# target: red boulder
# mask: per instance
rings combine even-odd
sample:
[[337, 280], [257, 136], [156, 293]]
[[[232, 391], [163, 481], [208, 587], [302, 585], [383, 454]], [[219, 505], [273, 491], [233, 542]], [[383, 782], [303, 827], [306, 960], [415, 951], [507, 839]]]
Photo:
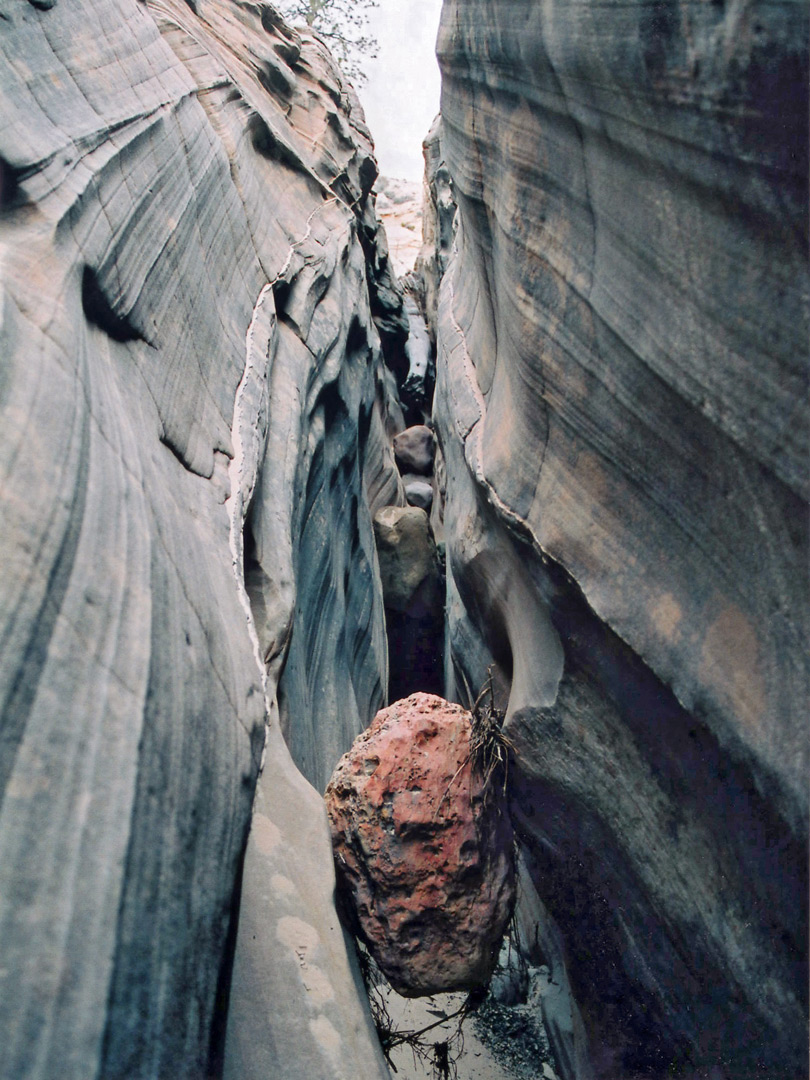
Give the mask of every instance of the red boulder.
[[500, 943], [512, 911], [515, 889], [511, 826], [498, 780], [487, 787], [470, 760], [471, 713], [434, 695], [417, 693], [380, 711], [337, 765], [325, 794], [331, 825], [339, 888], [355, 917], [358, 931], [396, 991], [409, 997], [472, 988], [486, 983], [496, 963]]

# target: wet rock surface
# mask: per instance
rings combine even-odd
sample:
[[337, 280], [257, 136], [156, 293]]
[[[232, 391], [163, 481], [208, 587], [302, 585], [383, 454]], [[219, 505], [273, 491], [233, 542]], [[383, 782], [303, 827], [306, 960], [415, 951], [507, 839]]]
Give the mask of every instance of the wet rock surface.
[[337, 766], [325, 795], [331, 825], [338, 881], [351, 920], [395, 990], [410, 997], [485, 985], [497, 961], [500, 943], [513, 906], [515, 883], [511, 827], [496, 783], [485, 790], [469, 759], [470, 713], [433, 695], [415, 694], [382, 710]]

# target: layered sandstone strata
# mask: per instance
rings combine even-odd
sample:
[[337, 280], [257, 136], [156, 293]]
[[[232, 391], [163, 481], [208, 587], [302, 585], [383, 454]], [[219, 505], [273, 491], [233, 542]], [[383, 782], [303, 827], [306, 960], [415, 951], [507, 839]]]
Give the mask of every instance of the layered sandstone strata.
[[519, 765], [513, 809], [539, 894], [566, 941], [571, 986], [583, 1012], [599, 1075], [659, 1077], [671, 1068], [726, 1077], [798, 1077], [806, 1074], [807, 614], [807, 12], [798, 5], [578, 4], [448, 0], [438, 42], [443, 77], [442, 150], [459, 205], [458, 251], [444, 279], [438, 322], [439, 348], [435, 418], [446, 473], [449, 639], [459, 694], [480, 685], [493, 660]]
[[[387, 669], [382, 606], [369, 504], [405, 501], [388, 442], [391, 380], [383, 363], [380, 339], [394, 362], [408, 326], [368, 196], [377, 171], [358, 102], [319, 42], [290, 31], [266, 3], [62, 1], [3, 5], [0, 35], [2, 310], [0, 604], [0, 1044], [0, 1076], [12, 1078], [199, 1077], [221, 1068], [228, 966], [226, 943], [269, 714], [272, 730], [245, 872], [242, 927], [261, 922], [267, 937], [254, 958], [250, 934], [238, 943], [228, 1053], [240, 1076], [385, 1075], [331, 901], [331, 856], [322, 802], [294, 768], [280, 739], [275, 682], [286, 657], [281, 712], [295, 758], [313, 780], [324, 775], [383, 700]], [[286, 973], [281, 992], [268, 973]]]

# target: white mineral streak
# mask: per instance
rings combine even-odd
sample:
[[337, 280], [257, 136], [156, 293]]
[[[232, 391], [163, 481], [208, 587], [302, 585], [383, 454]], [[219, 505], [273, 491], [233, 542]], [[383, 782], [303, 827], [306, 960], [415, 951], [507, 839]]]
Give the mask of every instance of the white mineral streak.
[[[227, 504], [230, 521], [229, 541], [238, 596], [245, 614], [246, 622], [261, 680], [267, 720], [271, 711], [268, 693], [266, 669], [262, 659], [258, 636], [244, 580], [244, 556], [243, 521], [255, 488], [263, 433], [267, 420], [267, 384], [271, 341], [275, 318], [275, 309], [272, 299], [273, 281], [261, 287], [246, 334], [246, 365], [235, 396], [232, 435], [234, 454], [229, 466], [230, 492]], [[258, 354], [254, 346], [257, 324], [261, 332], [260, 339], [265, 345]], [[270, 305], [264, 305], [269, 293]], [[285, 268], [292, 253], [292, 247]]]
[[[227, 503], [230, 524], [229, 537], [233, 571], [240, 603], [243, 608], [263, 691], [266, 725], [275, 712], [268, 685], [267, 672], [244, 579], [244, 553], [243, 526], [246, 513], [254, 493], [267, 429], [269, 404], [268, 387], [271, 350], [276, 320], [275, 307], [272, 297], [272, 289], [288, 272], [294, 253], [310, 237], [315, 216], [337, 200], [333, 198], [324, 202], [309, 215], [305, 234], [291, 245], [282, 268], [273, 280], [265, 284], [258, 295], [246, 333], [246, 359], [244, 371], [236, 392], [231, 433], [234, 452], [229, 467], [230, 493]], [[267, 735], [262, 757], [263, 769]]]

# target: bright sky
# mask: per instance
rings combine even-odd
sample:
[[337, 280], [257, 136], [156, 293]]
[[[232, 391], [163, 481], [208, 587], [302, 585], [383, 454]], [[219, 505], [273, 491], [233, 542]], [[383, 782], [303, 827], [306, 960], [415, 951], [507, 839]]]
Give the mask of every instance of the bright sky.
[[377, 37], [380, 46], [378, 59], [364, 63], [369, 82], [358, 91], [375, 144], [378, 163], [383, 175], [417, 181], [422, 180], [423, 168], [421, 145], [439, 108], [440, 80], [435, 54], [435, 46], [442, 0], [379, 0], [379, 7], [369, 12], [371, 32]]

